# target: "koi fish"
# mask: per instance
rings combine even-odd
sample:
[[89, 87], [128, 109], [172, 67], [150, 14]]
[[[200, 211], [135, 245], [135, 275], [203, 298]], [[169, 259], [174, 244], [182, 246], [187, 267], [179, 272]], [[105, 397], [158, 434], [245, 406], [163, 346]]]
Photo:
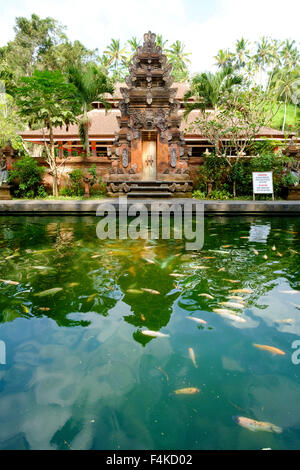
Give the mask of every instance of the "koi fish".
[[156, 295], [160, 295], [160, 292], [156, 290], [144, 288], [140, 289], [145, 292], [146, 292]]
[[219, 269], [218, 272], [223, 272], [227, 269], [224, 267], [223, 267]]
[[156, 368], [162, 373], [165, 375], [167, 381], [169, 381], [169, 377], [167, 373], [166, 373], [162, 367], [161, 367]]
[[143, 291], [142, 290], [132, 289], [128, 289], [126, 292], [128, 293], [137, 295], [138, 294], [143, 294]]
[[282, 319], [276, 320], [276, 323], [293, 324], [294, 322], [294, 320], [289, 318], [287, 319]]
[[283, 255], [279, 252], [277, 252], [277, 254], [279, 257], [283, 257]]
[[159, 332], [148, 330], [143, 330], [140, 332], [144, 335], [153, 337], [157, 337], [162, 338], [169, 337], [170, 335]]
[[173, 392], [177, 395], [185, 394], [189, 395], [199, 393], [200, 391], [201, 390], [195, 387], [187, 387], [189, 388], [184, 388], [176, 390]]
[[280, 349], [279, 349], [275, 347], [265, 345], [257, 344], [253, 344], [253, 346], [259, 349], [264, 350], [265, 350], [274, 354], [283, 355], [287, 354], [286, 353]]
[[276, 247], [275, 244], [272, 248], [272, 251], [276, 251]]
[[249, 236], [243, 236], [241, 237], [239, 238], [241, 239], [249, 239]]
[[79, 283], [75, 282], [71, 282], [73, 283], [69, 283], [68, 286], [69, 287], [74, 287], [79, 285]]
[[29, 309], [26, 305], [22, 304], [22, 307], [25, 313], [29, 313]]
[[280, 293], [294, 295], [299, 293], [299, 291], [295, 290], [283, 290], [285, 291], [280, 291]]
[[170, 276], [175, 277], [185, 277], [185, 275], [183, 274], [175, 273], [171, 273]]
[[198, 367], [196, 361], [195, 353], [194, 352], [193, 348], [189, 348], [189, 356], [195, 367], [196, 368]]
[[32, 266], [33, 269], [44, 270], [53, 270], [54, 268], [47, 266]]
[[91, 295], [87, 300], [87, 302], [90, 302], [99, 294], [95, 293]]
[[199, 269], [204, 270], [209, 269], [209, 267], [200, 265], [194, 266], [195, 269]]
[[214, 297], [209, 294], [205, 293], [202, 293], [197, 296], [205, 297], [209, 299], [212, 299], [213, 301]]
[[39, 307], [38, 310], [43, 311], [50, 311], [51, 309], [47, 307]]
[[262, 431], [280, 433], [282, 432], [282, 428], [278, 427], [271, 423], [267, 422], [262, 422], [248, 418], [244, 417], [234, 416], [232, 418], [234, 422], [235, 422], [239, 425], [253, 432]]
[[150, 264], [157, 264], [152, 260], [147, 258], [143, 258], [144, 260]]
[[91, 259], [95, 259], [100, 257], [103, 255], [98, 254], [100, 255], [95, 255], [91, 256]]
[[244, 302], [244, 301], [243, 297], [232, 295], [228, 296], [229, 299], [237, 300], [243, 302]]
[[216, 257], [214, 256], [207, 256], [205, 257], [202, 258], [208, 260], [212, 259], [216, 259]]
[[229, 291], [232, 293], [241, 293], [250, 294], [254, 292], [252, 289], [243, 288], [241, 289], [236, 289]]
[[224, 249], [232, 247], [232, 245], [225, 245], [221, 247], [224, 248]]
[[240, 281], [239, 280], [225, 279], [223, 280], [231, 283], [239, 283]]
[[58, 287], [56, 288], [49, 289], [35, 294], [34, 294], [35, 296], [42, 297], [50, 295], [53, 295], [63, 290], [62, 288]]
[[253, 249], [253, 251], [255, 255], [259, 255], [259, 252], [257, 250]]
[[240, 309], [244, 309], [245, 307], [245, 305], [240, 303], [232, 302], [221, 302], [218, 304], [223, 305], [229, 307]]
[[222, 316], [227, 319], [243, 323], [247, 322], [246, 321], [246, 320], [238, 315], [234, 311], [227, 309], [214, 309], [213, 312], [217, 314]]
[[186, 318], [191, 320], [197, 323], [199, 323], [205, 325], [208, 323], [204, 320], [196, 317], [193, 317], [189, 316], [191, 317], [186, 317]]
[[19, 285], [20, 283], [16, 281], [8, 280], [0, 279], [0, 282], [2, 282], [9, 285]]
[[266, 255], [265, 255], [262, 257], [266, 260], [268, 260], [268, 256]]

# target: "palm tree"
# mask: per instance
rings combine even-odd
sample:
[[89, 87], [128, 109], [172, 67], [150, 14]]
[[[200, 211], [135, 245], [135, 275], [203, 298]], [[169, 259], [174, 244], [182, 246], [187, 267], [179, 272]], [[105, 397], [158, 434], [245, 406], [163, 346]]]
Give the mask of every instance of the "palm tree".
[[123, 70], [121, 70], [126, 63], [127, 62], [126, 49], [124, 48], [121, 49], [120, 42], [120, 40], [112, 39], [110, 44], [107, 48], [107, 50], [103, 53], [105, 54], [109, 57], [113, 72], [114, 78], [116, 80], [120, 80]]
[[284, 102], [284, 115], [282, 127], [282, 131], [284, 132], [286, 123], [287, 105], [292, 99], [294, 92], [295, 92], [294, 85], [299, 79], [299, 75], [296, 69], [291, 71], [287, 66], [286, 68], [278, 70], [274, 75], [273, 80], [273, 85], [277, 95], [280, 100], [281, 98]]
[[235, 64], [238, 69], [245, 67], [246, 63], [250, 56], [250, 52], [248, 48], [249, 43], [248, 42], [248, 41], [243, 38], [240, 38], [242, 39], [236, 41], [235, 63]]
[[163, 52], [165, 50], [166, 46], [166, 45], [168, 42], [168, 40], [163, 40], [163, 36], [159, 34], [156, 37], [156, 45], [162, 48]]
[[263, 75], [267, 68], [269, 66], [273, 59], [273, 50], [272, 45], [266, 37], [262, 37], [260, 43], [256, 41], [257, 50], [254, 59], [257, 66], [261, 71], [260, 76], [260, 80], [262, 86], [263, 80]]
[[100, 67], [102, 71], [105, 75], [108, 75], [110, 66], [110, 58], [105, 54], [103, 54], [99, 59]]
[[132, 37], [132, 38], [127, 41], [127, 42], [131, 49], [131, 57], [135, 54], [138, 48], [139, 46], [140, 48], [140, 41], [138, 41], [136, 37]]
[[299, 58], [300, 58], [298, 49], [297, 49], [295, 40], [292, 41], [286, 40], [282, 43], [282, 48], [280, 51], [280, 55], [284, 67], [288, 67], [292, 68], [296, 67], [299, 63]]
[[228, 50], [226, 50], [220, 49], [217, 54], [214, 58], [216, 62], [214, 63], [219, 67], [217, 68], [222, 68], [230, 66], [232, 63], [232, 61], [234, 54], [233, 54]]
[[177, 40], [170, 47], [166, 52], [169, 62], [171, 62], [173, 66], [173, 71], [172, 73], [176, 81], [186, 81], [188, 78], [188, 65], [191, 62], [188, 56], [192, 54], [184, 52], [185, 46], [181, 41]]
[[68, 76], [69, 82], [76, 86], [82, 109], [82, 116], [79, 122], [79, 132], [84, 146], [86, 150], [86, 155], [90, 156], [88, 129], [89, 125], [88, 114], [88, 110], [92, 109], [91, 103], [96, 100], [102, 102], [107, 109], [109, 106], [103, 95], [106, 93], [113, 94], [114, 88], [108, 77], [94, 64], [89, 64], [80, 68], [72, 66], [68, 68]]
[[[195, 75], [192, 79], [190, 90], [185, 94], [184, 99], [186, 108], [185, 117], [193, 110], [198, 109], [204, 110], [208, 108], [216, 108], [220, 100], [220, 97], [223, 92], [232, 90], [235, 85], [240, 85], [243, 80], [241, 76], [233, 74], [233, 67], [228, 66], [214, 74], [210, 72], [203, 73]], [[187, 103], [192, 97], [195, 101], [192, 103]]]

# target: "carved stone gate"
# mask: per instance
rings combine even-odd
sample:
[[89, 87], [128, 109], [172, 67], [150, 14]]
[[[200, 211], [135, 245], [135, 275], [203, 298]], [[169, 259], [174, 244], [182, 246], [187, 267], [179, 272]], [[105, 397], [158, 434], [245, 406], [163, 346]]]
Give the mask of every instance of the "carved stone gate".
[[[144, 45], [138, 48], [129, 68], [129, 74], [126, 78], [126, 86], [120, 89], [123, 98], [118, 105], [122, 115], [118, 119], [120, 129], [116, 136], [110, 152], [111, 166], [108, 182], [108, 188], [112, 194], [130, 191], [131, 184], [135, 182], [135, 187], [144, 180], [153, 178], [157, 182], [168, 184], [172, 193], [181, 192], [189, 192], [192, 188], [189, 181], [189, 154], [183, 134], [180, 130], [181, 116], [178, 112], [181, 104], [175, 98], [177, 89], [171, 87], [174, 80], [171, 74], [173, 64], [167, 64], [167, 59], [160, 47], [156, 45], [156, 35], [150, 32], [144, 35]], [[148, 148], [145, 142], [151, 142], [151, 152], [143, 158], [143, 149]], [[145, 165], [155, 165], [155, 168], [149, 169], [150, 178], [146, 177]]]

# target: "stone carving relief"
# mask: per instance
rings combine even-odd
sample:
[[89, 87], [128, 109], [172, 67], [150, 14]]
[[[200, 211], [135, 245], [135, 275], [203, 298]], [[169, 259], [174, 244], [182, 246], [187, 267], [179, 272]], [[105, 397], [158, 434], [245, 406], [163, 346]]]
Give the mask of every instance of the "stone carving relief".
[[122, 151], [122, 164], [124, 168], [127, 168], [129, 163], [128, 156], [128, 151], [125, 147]]
[[175, 168], [176, 167], [177, 159], [177, 153], [176, 148], [173, 148], [171, 151], [171, 158], [170, 163], [172, 168]]

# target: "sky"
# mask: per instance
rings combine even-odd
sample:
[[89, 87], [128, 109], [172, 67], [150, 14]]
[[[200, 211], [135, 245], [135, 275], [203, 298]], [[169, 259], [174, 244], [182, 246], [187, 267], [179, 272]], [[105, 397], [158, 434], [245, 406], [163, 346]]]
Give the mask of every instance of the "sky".
[[98, 49], [101, 54], [112, 38], [119, 39], [124, 43], [133, 36], [141, 38], [145, 32], [150, 31], [160, 34], [171, 43], [178, 39], [184, 43], [192, 61], [191, 73], [214, 69], [214, 58], [219, 49], [233, 48], [236, 40], [243, 37], [253, 42], [259, 40], [263, 35], [279, 39], [295, 39], [299, 46], [300, 40], [300, 30], [299, 26], [300, 10], [300, 0], [152, 0], [74, 0], [0, 0], [0, 47], [14, 38], [15, 17], [20, 16], [30, 17], [33, 12], [43, 18], [51, 16], [67, 27], [66, 34], [72, 41], [78, 39], [89, 49]]

